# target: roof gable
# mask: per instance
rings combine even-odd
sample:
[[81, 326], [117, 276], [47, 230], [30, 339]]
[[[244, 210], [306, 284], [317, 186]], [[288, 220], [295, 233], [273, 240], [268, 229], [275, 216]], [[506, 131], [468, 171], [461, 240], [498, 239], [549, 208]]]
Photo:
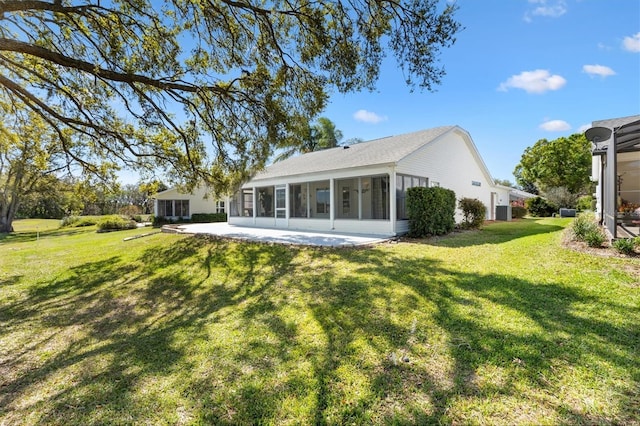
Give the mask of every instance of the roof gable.
[[430, 143], [457, 127], [453, 126], [443, 126], [406, 134], [382, 138], [356, 144], [307, 153], [272, 164], [255, 176], [252, 180], [256, 181], [281, 177], [348, 169], [388, 164], [396, 164], [417, 150]]

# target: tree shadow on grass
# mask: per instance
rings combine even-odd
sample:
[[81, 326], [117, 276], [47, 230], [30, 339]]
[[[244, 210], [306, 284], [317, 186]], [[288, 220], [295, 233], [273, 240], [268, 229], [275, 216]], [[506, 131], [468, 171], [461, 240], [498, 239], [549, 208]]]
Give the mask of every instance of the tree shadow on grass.
[[0, 233], [0, 244], [7, 243], [34, 242], [43, 239], [48, 239], [56, 237], [77, 235], [87, 233], [95, 233], [96, 231], [95, 226], [89, 227], [65, 228], [49, 229], [41, 231], [24, 231], [8, 233]]
[[[168, 246], [148, 249], [136, 262], [124, 264], [118, 256], [79, 266], [66, 278], [36, 286], [25, 301], [3, 307], [3, 320], [9, 321], [8, 330], [0, 332], [3, 341], [24, 323], [35, 323], [46, 331], [24, 348], [3, 356], [2, 368], [13, 371], [0, 382], [0, 403], [16, 422], [37, 411], [36, 423], [186, 423], [241, 424], [282, 422], [323, 424], [378, 423], [414, 424], [492, 422], [516, 423], [528, 420], [518, 415], [533, 413], [532, 421], [549, 419], [563, 423], [623, 423], [634, 418], [637, 400], [639, 333], [637, 310], [595, 296], [587, 290], [556, 283], [541, 283], [495, 274], [480, 275], [453, 270], [438, 260], [419, 255], [403, 257], [385, 249], [314, 250], [264, 244], [236, 243], [204, 237], [184, 238]], [[609, 385], [618, 414], [591, 412], [577, 401], [557, 398], [572, 371], [601, 368], [589, 385], [608, 372], [606, 365], [630, 371], [632, 383]], [[622, 321], [577, 312], [576, 306], [604, 307], [617, 312]], [[458, 407], [466, 405], [479, 407], [497, 404], [482, 411]]]

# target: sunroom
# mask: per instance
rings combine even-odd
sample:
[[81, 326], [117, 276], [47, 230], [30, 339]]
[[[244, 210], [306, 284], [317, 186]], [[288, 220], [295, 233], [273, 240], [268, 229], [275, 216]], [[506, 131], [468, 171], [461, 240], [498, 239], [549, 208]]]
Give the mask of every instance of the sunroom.
[[586, 138], [592, 142], [593, 154], [593, 180], [597, 182], [596, 193], [596, 210], [603, 224], [607, 228], [614, 239], [619, 238], [634, 237], [640, 235], [640, 116], [627, 117], [593, 122], [593, 127], [585, 132]]

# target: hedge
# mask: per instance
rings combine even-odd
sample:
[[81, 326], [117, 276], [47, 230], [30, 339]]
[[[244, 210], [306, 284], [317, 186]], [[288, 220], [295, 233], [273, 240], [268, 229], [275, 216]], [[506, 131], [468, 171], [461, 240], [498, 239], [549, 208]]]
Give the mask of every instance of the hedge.
[[437, 187], [429, 188], [419, 187], [407, 188], [407, 210], [409, 218], [409, 236], [419, 238], [431, 235], [443, 235], [452, 231], [455, 226], [455, 217], [456, 197], [454, 191], [445, 188]]
[[227, 217], [226, 213], [195, 213], [191, 215], [191, 222], [196, 223], [224, 222], [227, 221]]

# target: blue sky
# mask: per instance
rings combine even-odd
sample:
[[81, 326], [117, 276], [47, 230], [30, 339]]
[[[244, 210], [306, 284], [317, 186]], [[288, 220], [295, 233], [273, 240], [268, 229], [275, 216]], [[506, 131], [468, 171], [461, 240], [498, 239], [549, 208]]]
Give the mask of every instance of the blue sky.
[[640, 114], [640, 0], [456, 0], [459, 9], [456, 16], [465, 29], [458, 34], [456, 44], [441, 52], [440, 61], [447, 73], [436, 92], [410, 91], [392, 57], [386, 59], [376, 91], [345, 95], [335, 93], [323, 115], [331, 119], [344, 134], [344, 139], [359, 138], [367, 140], [445, 125], [459, 125], [470, 133], [493, 178], [514, 180], [512, 173], [525, 148], [544, 138], [551, 140], [586, 130], [592, 121], [596, 120]]

